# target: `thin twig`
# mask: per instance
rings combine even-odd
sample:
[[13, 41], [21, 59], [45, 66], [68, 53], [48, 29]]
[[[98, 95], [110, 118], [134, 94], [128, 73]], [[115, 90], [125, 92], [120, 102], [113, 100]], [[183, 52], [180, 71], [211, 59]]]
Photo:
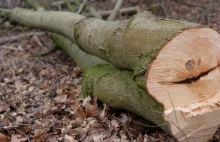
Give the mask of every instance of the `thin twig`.
[[122, 122], [122, 124], [126, 130], [131, 140], [132, 142], [133, 140], [133, 139], [130, 133], [125, 125], [121, 120], [116, 117], [113, 118], [117, 119], [121, 124]]
[[16, 128], [14, 128], [16, 131], [22, 134], [27, 138], [28, 142], [31, 142], [28, 136], [24, 133], [20, 131]]
[[108, 18], [108, 19], [106, 20], [111, 21], [115, 20], [118, 14], [123, 2], [123, 0], [118, 0], [115, 5], [114, 9], [113, 9], [111, 14]]
[[169, 123], [157, 124], [156, 126], [144, 124], [140, 122], [133, 120], [132, 121], [132, 122], [146, 127], [157, 128], [163, 126], [167, 126], [168, 124]]
[[39, 39], [34, 35], [33, 37], [37, 43], [40, 47], [44, 47], [43, 46]]
[[81, 14], [83, 11], [85, 7], [85, 5], [88, 1], [89, 0], [84, 0], [82, 4], [80, 6], [77, 12], [79, 14]]
[[0, 129], [6, 129], [6, 130], [20, 127], [21, 126], [25, 126], [30, 125], [32, 124], [12, 124], [15, 126], [4, 126], [0, 127]]
[[17, 51], [24, 51], [24, 49], [20, 46], [18, 46], [18, 48], [11, 46], [6, 46], [2, 45], [1, 47], [0, 45], [0, 49], [14, 50]]
[[36, 85], [34, 89], [33, 89], [29, 92], [28, 92], [22, 96], [26, 96], [30, 94], [36, 90], [43, 82], [45, 79], [44, 79], [38, 83], [37, 86]]
[[0, 41], [0, 45], [11, 42], [18, 40], [20, 40], [34, 35], [38, 36], [46, 34], [43, 32], [30, 32], [28, 33], [23, 33], [16, 35], [11, 36], [9, 37], [1, 38]]
[[95, 2], [97, 0], [92, 0], [90, 1], [89, 1], [85, 4], [86, 6], [91, 4]]
[[164, 0], [162, 0], [159, 4], [161, 8], [163, 11], [165, 17], [168, 18], [169, 18], [168, 15], [168, 13], [164, 5], [165, 1], [164, 3]]
[[174, 1], [185, 5], [191, 7], [198, 7], [204, 9], [205, 9], [207, 8], [201, 5], [190, 3], [187, 2], [183, 0], [172, 0]]

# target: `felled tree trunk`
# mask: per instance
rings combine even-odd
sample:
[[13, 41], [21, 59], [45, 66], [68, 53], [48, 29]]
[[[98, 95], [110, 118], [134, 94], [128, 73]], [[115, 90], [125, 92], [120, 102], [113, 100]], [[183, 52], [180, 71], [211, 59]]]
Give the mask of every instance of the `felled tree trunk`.
[[[180, 141], [197, 141], [201, 142], [209, 140], [216, 130], [220, 123], [220, 70], [219, 66], [220, 62], [220, 36], [217, 32], [210, 28], [203, 27], [193, 23], [164, 19], [158, 19], [148, 13], [137, 14], [128, 20], [111, 22], [95, 19], [86, 18], [76, 14], [60, 12], [37, 12], [20, 9], [15, 9], [9, 12], [12, 20], [25, 25], [33, 27], [47, 30], [61, 34], [68, 38], [86, 52], [109, 62], [117, 68], [107, 65], [99, 65], [85, 69], [85, 78], [84, 80], [82, 94], [96, 96], [103, 102], [115, 108], [124, 109], [131, 111], [153, 122], [169, 132]], [[71, 47], [63, 50], [70, 54]]]

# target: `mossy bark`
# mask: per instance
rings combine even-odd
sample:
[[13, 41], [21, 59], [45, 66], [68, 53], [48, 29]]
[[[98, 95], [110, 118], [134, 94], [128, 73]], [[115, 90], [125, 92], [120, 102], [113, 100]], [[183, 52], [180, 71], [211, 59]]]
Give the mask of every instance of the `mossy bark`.
[[104, 21], [99, 19], [89, 18], [84, 17], [73, 13], [63, 12], [38, 12], [16, 8], [11, 13], [11, 19], [17, 22], [25, 25], [43, 29], [63, 35], [68, 38], [74, 42], [83, 50], [88, 53], [96, 56], [111, 63], [116, 67], [122, 69], [134, 70], [135, 75], [139, 75], [144, 73], [149, 63], [152, 59], [158, 50], [166, 44], [170, 38], [180, 31], [186, 28], [191, 28], [199, 26], [198, 24], [174, 20], [163, 19], [159, 19], [155, 18], [152, 14], [145, 12], [136, 15], [127, 20], [121, 21]]
[[109, 106], [116, 109], [121, 109], [130, 111], [156, 124], [168, 132], [169, 132], [169, 125], [165, 121], [163, 117], [163, 106], [160, 104], [153, 98], [143, 89], [139, 88], [134, 80], [134, 74], [130, 71], [120, 70], [108, 65], [104, 64], [102, 65], [98, 65], [91, 68], [87, 69], [84, 75], [84, 79], [82, 87], [81, 96], [85, 97], [89, 95], [94, 97], [97, 96], [100, 101], [105, 103]]
[[145, 88], [139, 88], [136, 82], [142, 82], [141, 79], [143, 78], [138, 78], [134, 80], [135, 77], [132, 71], [126, 71], [117, 69], [108, 63], [94, 56], [87, 54], [79, 49], [77, 45], [76, 45], [65, 37], [59, 35], [53, 34], [54, 41], [57, 46], [65, 51], [80, 67], [84, 72], [84, 76], [81, 94], [81, 97], [85, 97], [89, 95], [95, 97], [97, 96], [100, 101], [107, 104], [109, 106], [116, 109], [120, 109], [127, 110], [141, 116], [146, 119], [156, 124], [169, 133], [169, 125], [165, 121], [163, 117], [163, 106], [160, 104], [145, 91]]

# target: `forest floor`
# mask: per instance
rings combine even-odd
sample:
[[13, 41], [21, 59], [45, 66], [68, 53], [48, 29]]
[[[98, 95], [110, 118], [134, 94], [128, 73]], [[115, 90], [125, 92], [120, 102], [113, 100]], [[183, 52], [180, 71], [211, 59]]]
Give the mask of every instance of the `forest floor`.
[[[5, 22], [0, 23], [0, 142], [27, 142], [31, 141], [38, 142], [60, 142], [91, 141], [98, 142], [102, 141], [111, 142], [113, 141], [118, 142], [130, 141], [143, 142], [154, 142], [158, 141], [165, 142], [175, 141], [174, 139], [159, 128], [143, 120], [137, 116], [128, 112], [121, 110], [113, 110], [104, 104], [99, 103], [96, 98], [91, 98], [79, 99], [78, 96], [80, 92], [83, 75], [78, 66], [64, 52], [59, 50], [46, 56], [40, 57], [33, 57], [37, 53], [43, 53], [54, 47], [53, 40], [41, 31]], [[185, 20], [210, 26], [220, 32], [220, 0], [188, 0], [186, 4], [176, 0], [125, 0], [122, 7], [123, 8], [135, 6], [140, 6], [140, 11], [151, 10], [157, 17]], [[99, 12], [113, 9], [116, 0], [98, 0], [91, 4]], [[30, 34], [34, 35], [16, 40], [2, 44], [3, 39], [11, 39], [12, 37]], [[219, 129], [210, 141], [220, 141], [220, 131]], [[61, 4], [56, 7], [50, 7], [47, 9], [53, 9], [66, 10], [66, 7]], [[126, 19], [133, 15], [124, 13], [126, 14], [119, 15], [118, 19]], [[23, 2], [12, 5], [17, 6], [27, 7], [27, 4]]]

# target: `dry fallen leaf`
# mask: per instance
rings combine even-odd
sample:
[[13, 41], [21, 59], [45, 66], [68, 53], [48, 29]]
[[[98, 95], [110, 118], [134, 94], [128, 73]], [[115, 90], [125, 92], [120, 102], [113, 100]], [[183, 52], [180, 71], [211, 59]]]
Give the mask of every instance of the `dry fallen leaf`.
[[49, 83], [45, 81], [46, 82], [42, 82], [40, 86], [40, 89], [47, 90], [49, 87]]
[[140, 134], [137, 138], [137, 142], [143, 142], [144, 140], [143, 141], [143, 136]]
[[27, 141], [27, 138], [23, 137], [20, 135], [12, 135], [11, 140], [11, 142], [23, 142]]
[[66, 135], [64, 137], [64, 142], [77, 142], [72, 136]]
[[37, 138], [41, 136], [41, 135], [45, 133], [45, 130], [43, 129], [35, 129], [34, 132], [34, 137]]
[[103, 133], [102, 133], [98, 135], [94, 135], [93, 137], [93, 141], [96, 142], [102, 142], [105, 136], [104, 137]]
[[66, 103], [67, 101], [67, 95], [60, 95], [55, 98], [55, 99], [57, 103]]
[[15, 83], [16, 91], [19, 92], [23, 91], [27, 88], [28, 84], [25, 84], [20, 81], [16, 81]]
[[129, 140], [128, 140], [126, 135], [123, 133], [122, 132], [121, 138], [121, 142], [129, 142]]
[[81, 118], [82, 122], [86, 117], [86, 114], [82, 107], [80, 105], [77, 110], [75, 112], [76, 116]]
[[0, 113], [7, 111], [11, 110], [10, 109], [10, 106], [5, 102], [4, 101], [0, 101]]
[[85, 112], [86, 111], [87, 116], [91, 117], [95, 117], [99, 115], [100, 113], [100, 109], [96, 106], [88, 104], [86, 106]]
[[[81, 133], [81, 136], [85, 134], [93, 127], [96, 122], [96, 120], [94, 119], [90, 119], [92, 120], [89, 120], [85, 127], [83, 127], [80, 133]], [[85, 121], [84, 120], [84, 122], [85, 122]]]
[[58, 95], [62, 95], [64, 89], [65, 89], [63, 84], [59, 84], [57, 88], [56, 92]]
[[107, 114], [108, 106], [105, 104], [103, 104], [104, 107], [99, 116], [100, 119], [103, 120], [107, 118], [106, 116]]
[[1, 133], [0, 134], [0, 142], [8, 142], [8, 137], [5, 135]]
[[119, 124], [117, 120], [113, 119], [110, 124], [110, 128], [113, 130], [118, 131], [119, 129]]
[[47, 140], [45, 141], [50, 142], [60, 142], [57, 140], [57, 136], [55, 135], [49, 135], [48, 137], [47, 135]]
[[78, 100], [72, 100], [71, 104], [71, 108], [72, 110], [76, 110], [78, 107], [80, 103]]
[[48, 69], [44, 69], [40, 71], [40, 75], [44, 77], [55, 77], [56, 75], [57, 74], [55, 69], [51, 68], [46, 68]]
[[121, 116], [122, 116], [121, 121], [124, 125], [125, 124], [127, 123], [129, 119], [127, 115], [124, 113], [122, 113]]

